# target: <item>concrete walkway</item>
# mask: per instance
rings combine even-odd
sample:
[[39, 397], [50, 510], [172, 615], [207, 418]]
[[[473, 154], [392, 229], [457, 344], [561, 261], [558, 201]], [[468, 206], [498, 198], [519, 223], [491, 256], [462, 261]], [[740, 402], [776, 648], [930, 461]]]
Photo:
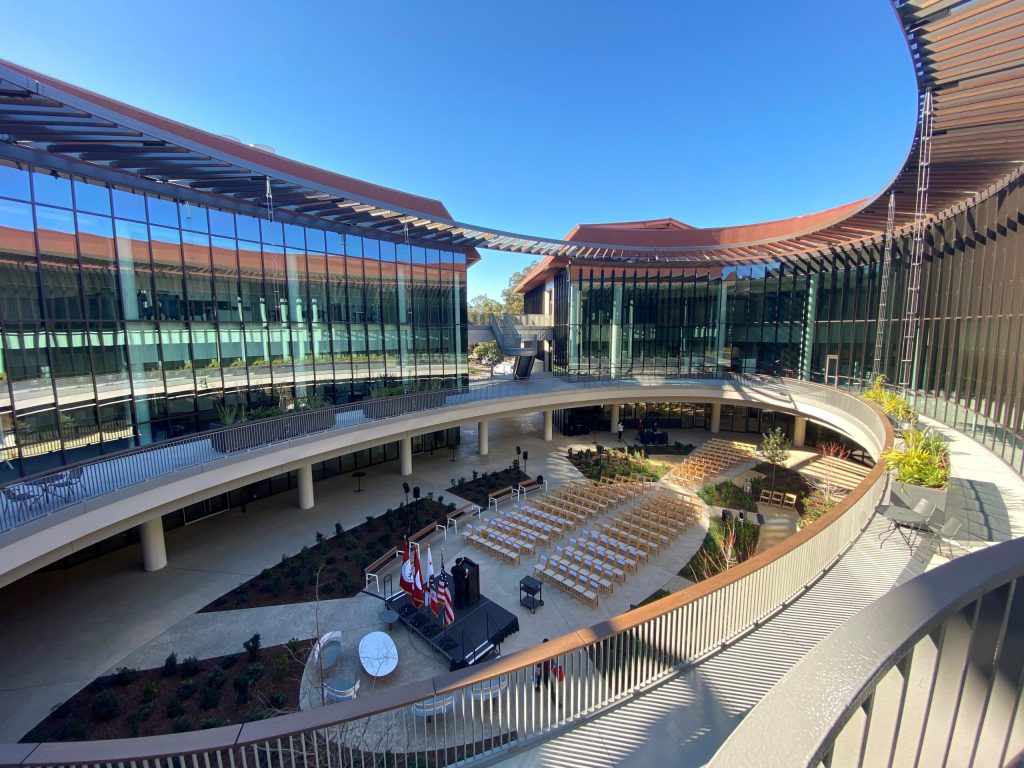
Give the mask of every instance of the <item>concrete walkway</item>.
[[[36, 573], [0, 590], [0, 734], [0, 742], [15, 742], [51, 711], [97, 677], [121, 666], [158, 666], [169, 652], [204, 657], [239, 651], [243, 641], [260, 631], [264, 646], [317, 635], [317, 624], [311, 604], [204, 614], [194, 613], [217, 597], [314, 541], [316, 532], [332, 533], [337, 521], [348, 529], [403, 503], [402, 481], [444, 496], [452, 478], [507, 467], [515, 457], [516, 445], [529, 452], [528, 473], [542, 473], [552, 486], [581, 476], [565, 457], [567, 447], [578, 449], [616, 442], [609, 432], [571, 438], [555, 434], [553, 442], [543, 442], [540, 414], [491, 421], [489, 456], [478, 456], [475, 426], [464, 426], [455, 464], [448, 449], [414, 456], [412, 477], [399, 476], [397, 461], [370, 467], [361, 482], [365, 493], [355, 494], [355, 481], [348, 476], [331, 478], [315, 484], [316, 504], [312, 510], [299, 511], [294, 490], [249, 504], [245, 512], [230, 511], [166, 533], [169, 566], [154, 573], [142, 572], [139, 545], [129, 546], [69, 570]], [[523, 631], [507, 639], [502, 650], [507, 653], [535, 643], [538, 633], [556, 636], [626, 610], [667, 583], [703, 540], [704, 531], [694, 528], [608, 597], [596, 611], [546, 589], [547, 605], [533, 617], [524, 609], [518, 611]], [[532, 569], [534, 560], [525, 557], [519, 567], [507, 566], [475, 549], [472, 557], [484, 565], [484, 593], [508, 609], [518, 604], [518, 580]], [[322, 601], [320, 626], [376, 629], [380, 601], [364, 595], [346, 600]], [[400, 646], [400, 658], [421, 653], [425, 663], [399, 666], [417, 671], [410, 679], [399, 673], [380, 685], [396, 685], [443, 671], [428, 649]], [[711, 437], [707, 431], [670, 430], [670, 438], [697, 444]], [[449, 565], [463, 546], [452, 534], [446, 552]]]
[[[644, 694], [561, 735], [501, 761], [500, 765], [540, 768], [635, 766], [696, 766], [706, 763], [743, 717], [790, 668], [829, 633], [892, 587], [944, 562], [928, 541], [912, 555], [898, 535], [889, 537], [883, 546], [878, 543], [887, 523], [877, 516], [849, 551], [821, 581], [788, 608], [714, 657]], [[963, 543], [970, 549], [1024, 534], [1024, 480], [983, 446], [947, 427], [931, 424], [950, 441], [952, 476], [945, 514], [959, 518], [964, 525]]]

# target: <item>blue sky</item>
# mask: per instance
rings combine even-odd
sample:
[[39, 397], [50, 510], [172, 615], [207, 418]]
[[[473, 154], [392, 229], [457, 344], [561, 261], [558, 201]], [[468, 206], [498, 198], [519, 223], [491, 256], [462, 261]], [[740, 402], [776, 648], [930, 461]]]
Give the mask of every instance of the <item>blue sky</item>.
[[[185, 123], [274, 147], [281, 154], [342, 173], [440, 199], [458, 220], [522, 233], [561, 237], [575, 224], [671, 216], [696, 226], [728, 225], [788, 217], [839, 205], [880, 191], [905, 158], [915, 125], [915, 86], [910, 58], [888, 0], [737, 2], [489, 2], [291, 3], [177, 1], [173, 4], [51, 2], [43, 15], [31, 4], [1, 1], [0, 56]], [[500, 292], [510, 273], [530, 259], [490, 252], [470, 273], [470, 294]]]

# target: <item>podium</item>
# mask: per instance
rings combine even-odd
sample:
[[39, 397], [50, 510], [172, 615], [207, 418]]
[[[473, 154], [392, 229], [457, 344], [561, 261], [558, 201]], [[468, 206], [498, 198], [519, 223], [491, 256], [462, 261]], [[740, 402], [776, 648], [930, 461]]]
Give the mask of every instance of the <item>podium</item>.
[[479, 565], [468, 558], [464, 557], [459, 559], [451, 569], [453, 580], [453, 602], [455, 608], [462, 608], [474, 605], [480, 598], [480, 586]]

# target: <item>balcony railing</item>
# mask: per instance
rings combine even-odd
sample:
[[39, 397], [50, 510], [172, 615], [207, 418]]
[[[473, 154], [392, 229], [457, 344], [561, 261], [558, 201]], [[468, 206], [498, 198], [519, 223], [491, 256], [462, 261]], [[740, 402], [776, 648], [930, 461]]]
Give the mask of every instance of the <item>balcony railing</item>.
[[1024, 729], [1021, 725], [1024, 684], [1024, 539], [1017, 539], [965, 556], [919, 576], [889, 592], [830, 635], [784, 677], [746, 717], [719, 750], [710, 765], [719, 768], [864, 765], [985, 766], [1016, 764], [1024, 755]]
[[[148, 764], [229, 765], [291, 766], [296, 765], [444, 765], [529, 746], [554, 733], [568, 729], [695, 663], [746, 631], [810, 588], [850, 545], [870, 519], [887, 481], [881, 462], [831, 512], [772, 549], [691, 588], [593, 626], [475, 668], [453, 672], [348, 702], [251, 723], [174, 736], [92, 743], [25, 745], [0, 745], [0, 761], [18, 765], [112, 765], [148, 759]], [[798, 390], [801, 397], [848, 411], [882, 448], [892, 446], [893, 432], [877, 408], [842, 392], [804, 383], [736, 377], [737, 383], [765, 387], [782, 394]], [[533, 690], [535, 665], [551, 660], [565, 668], [565, 681], [559, 687], [560, 707], [546, 695], [536, 696]], [[578, 386], [607, 386], [609, 381], [577, 382]]]
[[230, 454], [254, 450], [317, 434], [353, 431], [367, 424], [449, 406], [506, 398], [555, 388], [572, 389], [662, 381], [680, 381], [713, 378], [718, 374], [697, 374], [673, 379], [651, 376], [621, 378], [578, 375], [552, 376], [536, 382], [496, 382], [491, 384], [416, 393], [364, 401], [323, 409], [297, 412], [223, 428], [90, 459], [0, 485], [0, 533], [108, 493], [194, 467]]

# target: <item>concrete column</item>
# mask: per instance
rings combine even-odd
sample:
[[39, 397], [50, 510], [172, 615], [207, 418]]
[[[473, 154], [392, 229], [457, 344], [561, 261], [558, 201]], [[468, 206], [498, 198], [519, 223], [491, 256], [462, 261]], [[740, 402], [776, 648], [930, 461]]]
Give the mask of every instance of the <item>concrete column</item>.
[[611, 405], [610, 426], [610, 431], [614, 433], [616, 431], [617, 425], [620, 420], [620, 405], [616, 403]]
[[794, 426], [793, 447], [797, 448], [804, 447], [805, 443], [806, 434], [807, 418], [800, 416], [796, 416]]
[[412, 474], [412, 453], [411, 436], [405, 435], [400, 440], [400, 475], [407, 476]]
[[552, 441], [553, 437], [553, 410], [544, 410], [544, 426], [543, 439], [546, 441]]
[[722, 405], [719, 403], [712, 403], [710, 431], [713, 433], [719, 433], [720, 429], [720, 422]]
[[161, 517], [157, 517], [140, 525], [139, 529], [141, 541], [144, 570], [149, 571], [154, 571], [164, 568], [167, 564], [167, 560], [163, 527]]
[[302, 466], [298, 470], [298, 502], [299, 508], [304, 510], [311, 509], [314, 505], [313, 475], [312, 470], [312, 464]]
[[482, 456], [488, 455], [489, 449], [489, 421], [480, 421], [478, 424], [478, 453]]

